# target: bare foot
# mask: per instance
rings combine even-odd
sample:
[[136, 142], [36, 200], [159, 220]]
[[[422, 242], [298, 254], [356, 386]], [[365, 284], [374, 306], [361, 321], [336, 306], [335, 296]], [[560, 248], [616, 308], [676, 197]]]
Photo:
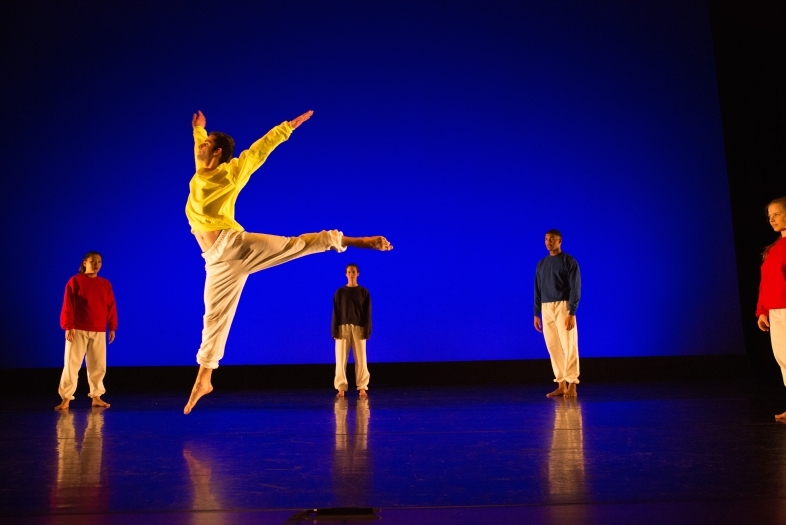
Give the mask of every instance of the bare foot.
[[558, 388], [551, 392], [546, 395], [548, 397], [552, 397], [563, 396], [566, 394], [566, 390], [562, 387], [558, 387]]
[[364, 398], [368, 397], [367, 391], [365, 389], [361, 389], [359, 392], [359, 396], [360, 398]]
[[384, 236], [356, 237], [352, 237], [342, 236], [342, 246], [349, 247], [372, 249], [382, 251], [388, 251], [393, 249], [392, 245]]
[[368, 247], [372, 249], [383, 251], [388, 251], [393, 249], [393, 245], [383, 236], [375, 236], [367, 238]]
[[[775, 419], [781, 421], [786, 421], [786, 412], [782, 413], [777, 415], [775, 415]], [[67, 405], [66, 403], [66, 407], [67, 409]]]
[[575, 383], [569, 383], [568, 389], [567, 390], [564, 395], [566, 397], [577, 397], [577, 388]]
[[53, 409], [60, 411], [67, 411], [69, 407], [70, 402], [71, 401], [67, 399], [63, 399], [61, 403]]
[[566, 394], [567, 390], [565, 386], [565, 382], [563, 381], [558, 383], [558, 388], [551, 392], [546, 395], [548, 397], [564, 396]]
[[342, 390], [338, 390], [336, 397], [341, 398], [343, 398], [345, 395], [344, 391]]
[[101, 400], [100, 396], [97, 396], [92, 398], [92, 402], [91, 406], [94, 407], [101, 407], [108, 408], [112, 405]]
[[184, 414], [188, 415], [201, 397], [210, 393], [213, 391], [211, 380], [213, 369], [207, 368], [200, 364], [198, 374], [188, 402], [184, 408]]
[[213, 390], [212, 384], [208, 381], [205, 385], [204, 383], [198, 380], [195, 384], [193, 388], [188, 402], [184, 409], [184, 414], [189, 414], [200, 398], [212, 392]]

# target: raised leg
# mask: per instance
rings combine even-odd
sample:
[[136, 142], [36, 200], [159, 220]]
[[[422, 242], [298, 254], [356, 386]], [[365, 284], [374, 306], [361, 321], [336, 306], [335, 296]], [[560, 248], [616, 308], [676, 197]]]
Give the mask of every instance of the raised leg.
[[184, 414], [189, 414], [201, 397], [210, 393], [213, 389], [211, 382], [212, 373], [213, 369], [204, 367], [203, 365], [200, 365], [199, 371], [188, 402], [184, 409]]

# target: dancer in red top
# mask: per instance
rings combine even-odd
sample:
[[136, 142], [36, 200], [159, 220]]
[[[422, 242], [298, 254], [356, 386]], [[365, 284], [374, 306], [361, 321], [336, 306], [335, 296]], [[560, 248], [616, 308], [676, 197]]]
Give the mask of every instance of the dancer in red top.
[[76, 388], [78, 372], [84, 359], [86, 364], [92, 407], [107, 407], [111, 406], [100, 398], [105, 392], [103, 383], [106, 367], [106, 332], [109, 327], [109, 343], [114, 342], [117, 325], [117, 313], [112, 287], [109, 281], [97, 276], [102, 264], [102, 256], [97, 252], [88, 252], [83, 259], [78, 274], [71, 278], [67, 284], [61, 314], [61, 326], [65, 333], [66, 341], [64, 363], [59, 389], [62, 403], [54, 408], [58, 410], [67, 410]]
[[[766, 248], [763, 254], [763, 263], [761, 269], [761, 279], [756, 314], [758, 318], [758, 325], [761, 330], [770, 332], [774, 356], [780, 367], [786, 385], [786, 208], [786, 197], [781, 197], [771, 202], [766, 209], [770, 224], [775, 231], [780, 233], [780, 238]], [[778, 420], [786, 420], [786, 412], [774, 416]]]

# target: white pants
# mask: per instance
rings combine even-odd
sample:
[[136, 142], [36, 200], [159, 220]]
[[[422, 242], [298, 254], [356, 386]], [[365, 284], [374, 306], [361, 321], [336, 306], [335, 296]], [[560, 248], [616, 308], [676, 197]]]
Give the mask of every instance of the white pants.
[[304, 234], [297, 237], [286, 237], [229, 230], [223, 230], [210, 249], [204, 253], [206, 276], [204, 293], [205, 311], [201, 345], [197, 355], [197, 362], [206, 368], [215, 369], [223, 355], [230, 328], [245, 282], [250, 274], [308, 255], [332, 249], [341, 253], [346, 249], [341, 245], [343, 234], [336, 230]]
[[106, 370], [106, 333], [77, 330], [74, 330], [74, 342], [66, 341], [65, 347], [64, 366], [58, 392], [63, 400], [73, 400], [77, 384], [78, 373], [81, 367], [82, 361], [85, 360], [86, 364], [88, 381], [90, 389], [89, 398], [99, 397], [105, 393], [103, 382]]
[[565, 322], [568, 315], [568, 301], [542, 303], [542, 321], [544, 337], [549, 354], [556, 382], [579, 383], [579, 369], [577, 335], [577, 324], [569, 332], [565, 327]]
[[350, 347], [352, 348], [355, 365], [355, 374], [357, 390], [367, 390], [370, 377], [367, 365], [366, 354], [366, 340], [362, 339], [363, 335], [363, 327], [349, 324], [339, 326], [339, 331], [341, 338], [335, 340], [335, 348], [336, 364], [334, 386], [337, 390], [345, 391], [349, 388], [346, 376], [346, 368]]
[[781, 369], [784, 380], [786, 386], [786, 309], [769, 310], [769, 317], [771, 342], [775, 358]]

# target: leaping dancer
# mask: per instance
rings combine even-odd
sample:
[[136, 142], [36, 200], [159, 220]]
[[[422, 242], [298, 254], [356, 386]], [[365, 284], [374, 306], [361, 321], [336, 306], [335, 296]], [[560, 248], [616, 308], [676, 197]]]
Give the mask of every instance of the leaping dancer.
[[303, 234], [294, 238], [247, 232], [234, 220], [235, 203], [239, 193], [254, 173], [277, 146], [288, 139], [292, 132], [312, 116], [314, 111], [309, 111], [272, 129], [234, 159], [234, 140], [229, 135], [218, 132], [206, 133], [206, 117], [199, 110], [192, 118], [196, 172], [191, 180], [186, 212], [193, 233], [203, 253], [206, 273], [204, 292], [205, 311], [201, 345], [197, 355], [199, 371], [184, 413], [189, 414], [200, 398], [212, 391], [211, 376], [223, 355], [230, 328], [244, 284], [250, 274], [311, 254], [332, 250], [343, 252], [348, 246], [386, 251], [394, 247], [383, 236], [361, 237], [347, 237], [337, 230]]

